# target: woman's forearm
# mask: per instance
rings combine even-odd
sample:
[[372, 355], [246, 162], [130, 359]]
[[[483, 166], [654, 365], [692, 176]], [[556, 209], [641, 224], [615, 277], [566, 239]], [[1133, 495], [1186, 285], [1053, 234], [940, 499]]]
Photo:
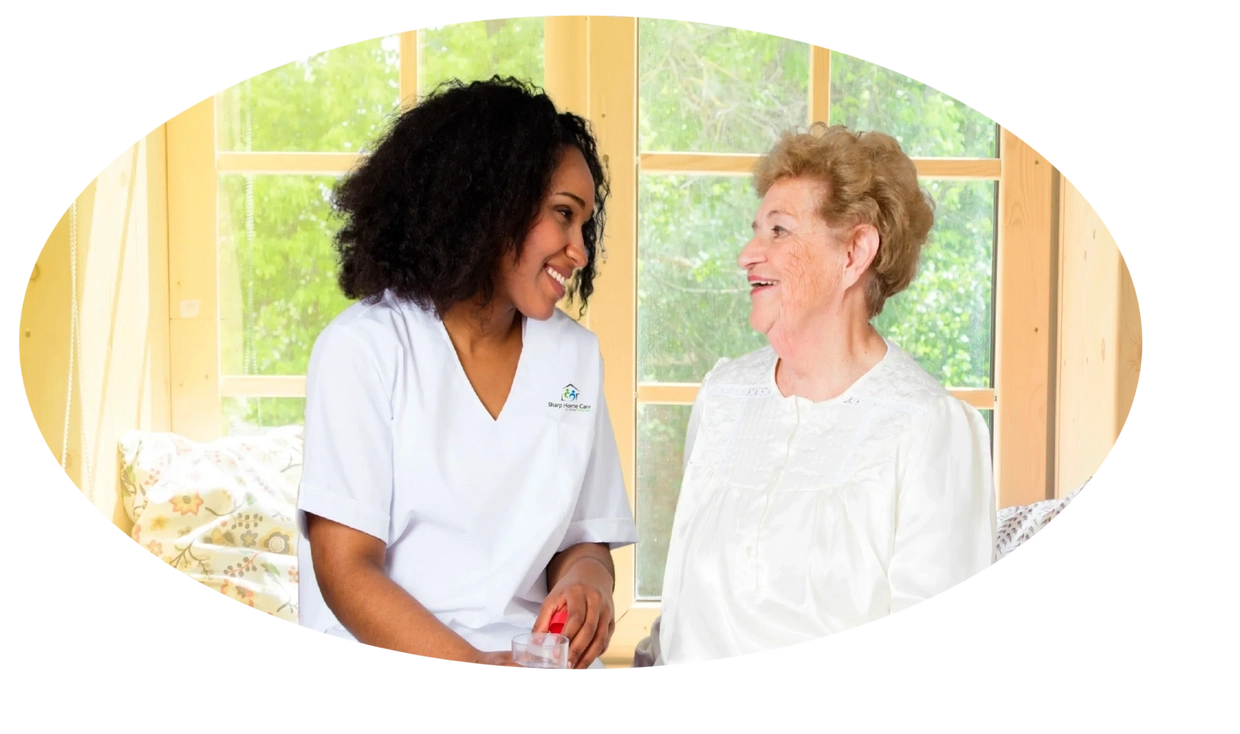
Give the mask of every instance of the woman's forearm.
[[439, 620], [414, 598], [379, 569], [364, 560], [340, 565], [336, 568], [320, 570], [317, 560], [315, 568], [325, 603], [344, 627], [360, 642], [374, 646], [424, 656], [468, 662], [475, 662], [479, 652]]
[[547, 568], [548, 589], [554, 588], [570, 569], [595, 582], [607, 593], [614, 591], [615, 579], [614, 563], [606, 544], [588, 543], [580, 543], [569, 548], [553, 557]]

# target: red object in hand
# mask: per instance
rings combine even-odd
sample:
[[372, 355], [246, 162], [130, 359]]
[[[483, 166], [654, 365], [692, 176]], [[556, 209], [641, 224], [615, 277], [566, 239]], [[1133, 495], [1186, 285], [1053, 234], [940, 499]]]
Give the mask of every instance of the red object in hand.
[[560, 634], [567, 620], [568, 614], [567, 609], [563, 607], [554, 612], [549, 622], [549, 632], [553, 634]]

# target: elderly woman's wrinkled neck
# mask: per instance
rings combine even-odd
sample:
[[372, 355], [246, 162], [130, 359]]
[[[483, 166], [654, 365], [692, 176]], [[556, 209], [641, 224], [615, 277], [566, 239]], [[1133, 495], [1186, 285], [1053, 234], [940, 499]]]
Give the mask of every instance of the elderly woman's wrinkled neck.
[[829, 329], [819, 333], [794, 334], [780, 333], [768, 338], [778, 357], [775, 372], [776, 385], [784, 397], [800, 397], [813, 402], [831, 400], [841, 395], [886, 357], [888, 345], [868, 322], [858, 326], [855, 322], [837, 322], [837, 329]]

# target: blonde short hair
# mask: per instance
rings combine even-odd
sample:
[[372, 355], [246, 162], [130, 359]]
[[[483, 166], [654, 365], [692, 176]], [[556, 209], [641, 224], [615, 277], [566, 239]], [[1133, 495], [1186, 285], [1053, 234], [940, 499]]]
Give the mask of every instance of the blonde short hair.
[[830, 227], [850, 227], [862, 224], [874, 225], [880, 236], [879, 248], [870, 267], [871, 277], [865, 294], [870, 319], [881, 313], [886, 300], [905, 289], [916, 274], [922, 247], [934, 222], [934, 204], [928, 193], [919, 187], [915, 165], [891, 136], [877, 132], [853, 132], [841, 125], [831, 126], [817, 122], [808, 133], [786, 133], [760, 161], [755, 170], [755, 183], [759, 196], [764, 196], [772, 185], [781, 179], [804, 178], [824, 184], [827, 192], [817, 212]]

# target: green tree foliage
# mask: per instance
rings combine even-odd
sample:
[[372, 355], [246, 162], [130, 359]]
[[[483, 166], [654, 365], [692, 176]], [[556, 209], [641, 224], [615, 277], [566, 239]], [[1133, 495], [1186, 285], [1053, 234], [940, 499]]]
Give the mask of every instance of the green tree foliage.
[[[748, 325], [748, 290], [736, 260], [759, 202], [747, 177], [641, 174], [638, 195], [638, 378], [645, 382], [698, 382], [720, 357], [734, 357], [766, 344]], [[331, 238], [339, 224], [330, 216], [331, 177], [292, 175], [220, 176], [221, 354], [225, 375], [303, 375], [313, 342], [324, 326], [348, 304], [337, 288]], [[807, 127], [810, 47], [790, 40], [728, 28], [672, 21], [641, 20], [639, 26], [639, 144], [645, 152], [764, 153], [782, 131]], [[995, 185], [991, 182], [923, 181], [937, 206], [936, 223], [913, 285], [888, 303], [875, 325], [947, 385], [959, 388], [990, 385]], [[279, 67], [225, 91], [217, 98], [218, 144], [221, 150], [363, 152], [389, 123], [399, 104], [399, 41], [393, 36], [350, 45]], [[951, 98], [895, 72], [833, 52], [831, 82], [832, 123], [889, 133], [913, 156], [994, 156], [997, 137], [995, 123]], [[638, 413], [638, 594], [657, 598], [679, 484], [689, 406], [640, 406]], [[499, 72], [543, 83], [543, 22], [538, 18], [475, 22], [420, 31], [419, 86], [425, 92], [446, 78], [477, 79]], [[302, 421], [303, 399], [226, 399], [223, 409], [231, 432]]]

